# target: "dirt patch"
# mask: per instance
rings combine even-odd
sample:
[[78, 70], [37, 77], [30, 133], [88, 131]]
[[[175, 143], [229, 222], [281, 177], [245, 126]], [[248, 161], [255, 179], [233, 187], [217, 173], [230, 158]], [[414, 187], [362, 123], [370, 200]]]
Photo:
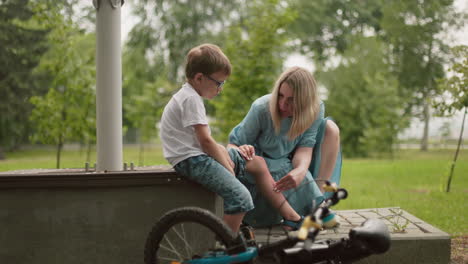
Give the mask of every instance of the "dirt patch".
[[464, 264], [468, 263], [468, 235], [461, 235], [463, 236], [453, 237], [451, 240], [451, 260], [453, 264]]

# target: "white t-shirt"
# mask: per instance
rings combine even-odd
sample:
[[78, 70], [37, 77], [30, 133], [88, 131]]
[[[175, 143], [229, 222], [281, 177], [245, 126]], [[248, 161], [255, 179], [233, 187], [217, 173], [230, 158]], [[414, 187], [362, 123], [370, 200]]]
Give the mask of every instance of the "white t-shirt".
[[189, 83], [185, 83], [179, 91], [173, 95], [163, 112], [160, 125], [160, 135], [163, 146], [163, 152], [164, 156], [173, 166], [187, 158], [200, 155], [205, 154], [202, 149], [196, 136], [193, 125], [201, 124], [208, 125], [205, 107], [203, 103], [203, 99]]

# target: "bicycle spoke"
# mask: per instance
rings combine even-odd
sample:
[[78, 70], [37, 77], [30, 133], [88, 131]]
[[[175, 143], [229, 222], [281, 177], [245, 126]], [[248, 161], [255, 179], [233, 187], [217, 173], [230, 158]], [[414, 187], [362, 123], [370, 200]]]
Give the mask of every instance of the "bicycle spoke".
[[227, 228], [220, 219], [208, 211], [203, 209], [190, 207], [175, 210], [167, 213], [155, 226], [152, 230], [145, 246], [145, 264], [160, 264], [181, 263], [185, 261], [201, 258], [214, 252], [213, 250], [220, 251], [212, 247], [218, 236], [220, 241], [224, 246], [226, 240], [226, 247], [231, 238]]
[[164, 260], [172, 262], [170, 263], [175, 262], [179, 262], [181, 261], [176, 259], [163, 257], [158, 257], [159, 260]]
[[[187, 241], [184, 230], [184, 227], [182, 223], [181, 226], [181, 230], [182, 228], [183, 237], [174, 227], [173, 230], [180, 239], [184, 242], [186, 251], [188, 255], [188, 256], [192, 256], [193, 252], [193, 250], [192, 248]], [[190, 249], [190, 253], [189, 251]]]
[[184, 257], [179, 253], [171, 242], [167, 237], [165, 234], [164, 239], [169, 245], [171, 247], [169, 248], [162, 245], [160, 246], [163, 247], [168, 251], [173, 253], [177, 255], [180, 259], [180, 261], [184, 260]]
[[171, 249], [166, 246], [162, 245], [160, 245], [160, 248], [163, 249], [180, 257], [179, 253], [178, 255], [176, 251]]

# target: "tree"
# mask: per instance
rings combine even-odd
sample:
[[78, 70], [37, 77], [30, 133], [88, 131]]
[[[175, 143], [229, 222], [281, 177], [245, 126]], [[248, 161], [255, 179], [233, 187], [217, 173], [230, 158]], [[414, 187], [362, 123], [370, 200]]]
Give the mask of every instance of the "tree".
[[[131, 128], [137, 129], [138, 138], [137, 139], [140, 146], [138, 166], [144, 165], [144, 144], [148, 142], [157, 135], [156, 125], [159, 121], [164, 107], [170, 98], [171, 93], [174, 89], [173, 85], [167, 81], [165, 67], [164, 63], [159, 63], [162, 59], [160, 53], [153, 53], [152, 57], [148, 57], [147, 48], [152, 40], [152, 36], [143, 32], [144, 28], [138, 25], [130, 32], [130, 40], [126, 44], [123, 57], [124, 78], [123, 83], [123, 103], [125, 123]], [[150, 59], [154, 60], [151, 63]]]
[[452, 122], [448, 121], [445, 121], [439, 129], [440, 134], [441, 138], [440, 139], [440, 143], [444, 145], [442, 146], [445, 148], [447, 148], [447, 143], [449, 142], [451, 133], [451, 128]]
[[299, 17], [293, 25], [291, 31], [302, 52], [320, 63], [326, 62], [331, 58], [335, 60], [344, 54], [355, 36], [375, 36], [388, 45], [390, 67], [392, 75], [397, 76], [398, 86], [398, 95], [405, 104], [405, 108], [401, 113], [402, 118], [416, 116], [425, 122], [421, 149], [427, 149], [427, 144], [430, 114], [430, 99], [434, 96], [437, 84], [435, 80], [444, 76], [443, 66], [448, 50], [448, 45], [438, 36], [451, 27], [457, 25], [461, 22], [460, 15], [453, 10], [453, 0], [391, 1], [369, 1], [323, 0], [313, 1], [301, 0], [291, 0], [297, 10], [301, 10]]
[[468, 108], [468, 45], [454, 47], [452, 50], [453, 54], [451, 70], [453, 74], [451, 77], [440, 79], [437, 91], [437, 96], [433, 103], [438, 112], [439, 115], [453, 115], [456, 110], [464, 112], [461, 126], [459, 139], [453, 161], [451, 165], [450, 172], [447, 181], [446, 192], [450, 192], [450, 187], [454, 171], [463, 137], [464, 126]]
[[298, 13], [297, 19], [292, 23], [288, 29], [298, 48], [301, 52], [319, 63], [323, 63], [335, 55], [344, 53], [353, 37], [365, 34], [376, 34], [381, 30], [380, 22], [382, 15], [382, 7], [383, 1], [377, 0], [358, 1], [340, 0], [290, 0], [292, 9]]
[[0, 57], [2, 62], [0, 66], [0, 92], [2, 95], [0, 98], [0, 159], [2, 159], [4, 150], [10, 151], [14, 149], [27, 140], [31, 129], [27, 120], [33, 106], [27, 101], [30, 96], [44, 94], [46, 90], [37, 86], [37, 82], [38, 76], [33, 76], [32, 71], [39, 61], [40, 57], [47, 49], [46, 41], [45, 37], [48, 30], [38, 26], [38, 22], [33, 16], [33, 5], [30, 5], [28, 0], [8, 1], [0, 1], [0, 47]]
[[30, 100], [35, 107], [31, 114], [30, 119], [37, 129], [31, 137], [32, 141], [37, 141], [47, 144], [54, 144], [57, 148], [57, 168], [60, 168], [60, 157], [63, 146], [66, 141], [75, 140], [92, 144], [95, 140], [95, 65], [94, 61], [95, 51], [95, 34], [84, 34], [75, 27], [70, 19], [65, 18], [58, 12], [47, 13], [48, 22], [52, 24], [54, 28], [48, 36], [50, 43], [54, 43], [50, 50], [42, 57], [36, 72], [53, 76], [48, 93], [44, 96], [34, 96]]
[[239, 24], [231, 27], [228, 32], [228, 37], [225, 43], [225, 53], [230, 59], [233, 66], [233, 72], [221, 94], [213, 103], [216, 111], [216, 120], [213, 125], [220, 131], [216, 131], [220, 140], [225, 141], [230, 130], [241, 121], [247, 112], [252, 102], [257, 98], [268, 93], [271, 89], [281, 70], [286, 48], [286, 26], [293, 21], [295, 16], [289, 8], [282, 6], [279, 0], [259, 1], [249, 2], [246, 9], [247, 14], [245, 19], [241, 20]]
[[386, 2], [382, 9], [383, 16], [381, 24], [382, 28], [382, 38], [388, 41], [392, 49], [393, 59], [392, 68], [398, 79], [400, 96], [405, 102], [405, 115], [418, 116], [425, 124], [421, 144], [421, 150], [427, 150], [430, 113], [430, 102], [437, 90], [437, 84], [435, 80], [444, 76], [443, 64], [445, 63], [448, 52], [448, 47], [444, 40], [438, 37], [439, 34], [455, 23], [458, 16], [453, 9], [453, 0], [427, 0], [423, 1], [392, 1]]
[[148, 43], [147, 50], [164, 50], [163, 58], [167, 68], [168, 79], [172, 82], [178, 82], [182, 74], [182, 70], [185, 57], [190, 48], [205, 42], [215, 42], [216, 36], [221, 33], [231, 20], [235, 19], [243, 12], [238, 12], [239, 1], [221, 0], [208, 0], [198, 1], [176, 0], [158, 0], [154, 1], [146, 0], [133, 1], [134, 13], [140, 18], [141, 32], [152, 36], [155, 41], [151, 43]]
[[402, 107], [397, 92], [397, 79], [390, 73], [388, 65], [387, 47], [375, 37], [356, 37], [344, 54], [341, 63], [335, 68], [323, 69], [317, 74], [318, 80], [326, 86], [328, 91], [328, 97], [326, 101], [326, 114], [332, 116], [339, 125], [344, 154], [350, 157], [365, 156], [392, 151], [392, 146], [396, 139], [397, 133], [405, 120], [399, 118]]
[[132, 126], [138, 129], [138, 142], [140, 145], [138, 166], [144, 166], [144, 147], [145, 143], [149, 143], [153, 138], [157, 137], [157, 124], [160, 120], [164, 107], [170, 98], [168, 90], [172, 90], [172, 86], [168, 82], [161, 79], [153, 83], [149, 82], [146, 83], [142, 94], [138, 95], [133, 95], [124, 106], [125, 111], [125, 115], [131, 122]]

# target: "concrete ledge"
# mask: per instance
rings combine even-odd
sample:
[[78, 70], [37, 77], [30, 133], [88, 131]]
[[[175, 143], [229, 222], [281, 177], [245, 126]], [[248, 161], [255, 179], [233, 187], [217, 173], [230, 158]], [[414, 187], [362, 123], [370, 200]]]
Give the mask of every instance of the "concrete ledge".
[[[380, 255], [375, 255], [361, 261], [358, 263], [403, 263], [407, 264], [420, 263], [436, 263], [445, 264], [450, 262], [450, 251], [451, 243], [449, 235], [409, 213], [397, 207], [383, 208], [335, 211], [340, 225], [338, 228], [321, 231], [317, 239], [339, 239], [348, 236], [349, 230], [354, 227], [360, 226], [366, 220], [372, 218], [378, 218], [383, 220], [387, 225], [391, 233], [391, 238], [392, 242], [390, 250], [384, 254]], [[257, 241], [261, 243], [267, 243], [267, 238], [271, 242], [279, 240], [284, 237], [284, 233], [280, 227], [275, 227], [270, 231], [267, 229], [260, 229], [256, 230]], [[268, 238], [268, 232], [270, 232], [270, 237]]]
[[222, 199], [199, 185], [182, 179], [170, 168], [157, 168], [152, 167], [131, 171], [98, 173], [81, 170], [23, 171], [0, 173], [0, 222], [3, 226], [0, 230], [0, 263], [28, 264], [33, 263], [123, 263], [143, 263], [143, 253], [146, 236], [161, 215], [171, 209], [183, 206], [198, 206], [222, 215]]
[[134, 170], [110, 172], [104, 172], [86, 171], [83, 169], [48, 169], [26, 170], [0, 172], [0, 189], [33, 188], [46, 188], [77, 187], [77, 188], [84, 187], [84, 188], [93, 187], [146, 186], [165, 184], [172, 184], [185, 183], [188, 181], [181, 177], [169, 166], [161, 165], [162, 166], [140, 167]]

